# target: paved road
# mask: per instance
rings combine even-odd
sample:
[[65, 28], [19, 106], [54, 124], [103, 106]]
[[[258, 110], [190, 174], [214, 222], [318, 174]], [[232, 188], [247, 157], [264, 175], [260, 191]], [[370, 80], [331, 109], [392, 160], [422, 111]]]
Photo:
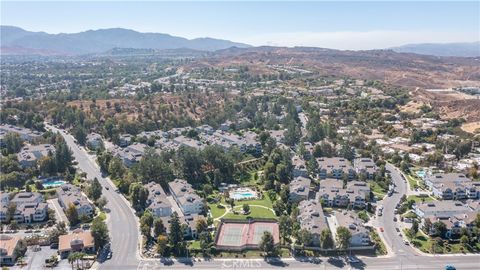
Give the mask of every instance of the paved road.
[[[106, 207], [109, 211], [107, 220], [107, 224], [109, 229], [112, 243], [111, 245], [113, 254], [112, 259], [101, 264], [99, 268], [112, 269], [118, 269], [119, 266], [126, 266], [134, 269], [138, 266], [139, 260], [137, 255], [138, 253], [139, 239], [138, 220], [126, 200], [119, 194], [115, 192], [115, 187], [109, 179], [103, 177], [99, 168], [95, 162], [94, 157], [90, 155], [82, 148], [76, 145], [72, 136], [51, 126], [46, 126], [55, 132], [59, 131], [72, 151], [75, 158], [81, 171], [87, 173], [87, 178], [92, 179], [96, 177], [104, 187], [103, 194], [107, 199], [108, 203]], [[106, 186], [110, 190], [105, 190]]]
[[386, 168], [390, 172], [393, 182], [396, 186], [395, 191], [391, 196], [386, 196], [382, 203], [384, 207], [383, 214], [378, 220], [380, 224], [384, 229], [383, 237], [387, 243], [385, 243], [393, 252], [393, 253], [399, 256], [405, 256], [403, 255], [413, 256], [418, 255], [417, 251], [413, 247], [405, 245], [403, 238], [399, 234], [396, 229], [397, 228], [401, 229], [399, 226], [399, 222], [393, 222], [395, 206], [400, 202], [400, 198], [407, 192], [407, 184], [399, 171], [396, 167], [392, 165], [387, 163]]

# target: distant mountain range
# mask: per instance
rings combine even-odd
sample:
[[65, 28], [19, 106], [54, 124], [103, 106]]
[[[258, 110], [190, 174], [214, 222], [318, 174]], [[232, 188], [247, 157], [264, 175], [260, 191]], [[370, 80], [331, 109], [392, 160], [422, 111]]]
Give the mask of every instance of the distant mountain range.
[[391, 49], [397, 52], [422, 54], [426, 55], [443, 56], [471, 57], [476, 57], [480, 56], [480, 41], [476, 42], [464, 43], [436, 43], [414, 44], [410, 44], [397, 47]]
[[53, 55], [72, 54], [81, 54], [102, 53], [117, 48], [146, 49], [164, 50], [173, 49], [188, 49], [204, 51], [212, 51], [234, 47], [245, 48], [251, 45], [219, 39], [205, 38], [188, 39], [159, 33], [142, 33], [127, 29], [117, 28], [94, 30], [90, 30], [83, 32], [67, 34], [50, 34], [43, 32], [31, 32], [15, 26], [0, 26], [1, 41], [0, 45], [3, 54], [49, 54]]
[[[186, 55], [198, 55], [204, 52], [240, 48], [248, 48], [253, 46], [243, 43], [239, 43], [221, 39], [205, 38], [188, 39], [160, 33], [143, 33], [132, 30], [121, 28], [100, 29], [68, 34], [50, 34], [43, 32], [31, 32], [15, 26], [0, 26], [0, 51], [2, 55], [65, 55], [98, 54], [116, 55], [121, 54], [149, 54], [161, 51], [168, 54], [175, 54], [177, 50]], [[474, 57], [480, 56], [480, 41], [470, 43], [455, 43], [411, 44], [389, 49], [396, 52], [422, 54], [424, 55], [445, 56]]]

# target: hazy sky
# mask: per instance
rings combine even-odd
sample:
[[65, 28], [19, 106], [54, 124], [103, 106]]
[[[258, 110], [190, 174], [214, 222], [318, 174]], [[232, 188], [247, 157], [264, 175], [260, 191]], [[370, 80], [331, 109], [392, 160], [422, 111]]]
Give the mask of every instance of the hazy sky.
[[66, 1], [45, 2], [41, 1], [26, 2], [12, 1], [1, 1], [1, 24], [18, 26], [31, 31], [44, 31], [50, 33], [69, 33], [102, 28], [122, 27], [144, 32], [159, 32], [188, 38], [207, 37], [219, 38], [256, 45], [301, 46], [313, 46], [343, 49], [361, 49], [382, 48], [411, 43], [480, 41], [480, 1], [464, 2], [393, 2], [389, 1], [363, 2], [277, 2], [273, 1], [259, 2], [235, 2], [231, 1], [213, 2], [125, 2], [109, 1], [105, 2], [89, 1], [80, 2]]

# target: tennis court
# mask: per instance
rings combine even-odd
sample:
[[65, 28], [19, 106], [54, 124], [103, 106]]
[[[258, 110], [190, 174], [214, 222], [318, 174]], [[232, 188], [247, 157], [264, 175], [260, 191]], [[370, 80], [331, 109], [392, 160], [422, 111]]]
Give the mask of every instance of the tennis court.
[[237, 222], [224, 222], [220, 225], [218, 234], [219, 234], [216, 240], [216, 244], [217, 248], [227, 247], [234, 248], [238, 248], [251, 247], [255, 248], [259, 243], [265, 231], [269, 232], [273, 235], [275, 244], [279, 242], [279, 230], [277, 222], [259, 221], [247, 221], [241, 222], [235, 221]]

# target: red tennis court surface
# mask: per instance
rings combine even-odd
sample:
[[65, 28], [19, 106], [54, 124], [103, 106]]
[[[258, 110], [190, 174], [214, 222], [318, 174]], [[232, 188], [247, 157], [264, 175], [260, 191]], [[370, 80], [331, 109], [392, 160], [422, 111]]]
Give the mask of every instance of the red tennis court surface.
[[258, 248], [258, 245], [265, 231], [269, 232], [273, 235], [275, 244], [278, 244], [279, 240], [279, 229], [277, 221], [235, 221], [233, 222], [225, 221], [220, 224], [218, 233], [216, 239], [216, 244], [217, 248], [232, 249], [254, 248]]

